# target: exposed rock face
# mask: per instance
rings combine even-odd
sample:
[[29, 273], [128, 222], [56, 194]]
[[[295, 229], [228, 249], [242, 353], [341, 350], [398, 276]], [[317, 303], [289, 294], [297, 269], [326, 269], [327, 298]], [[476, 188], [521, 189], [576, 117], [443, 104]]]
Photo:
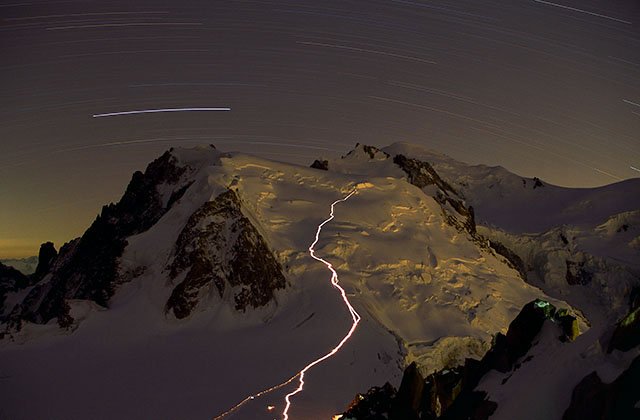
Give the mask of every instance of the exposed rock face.
[[46, 242], [41, 245], [38, 258], [38, 264], [34, 273], [33, 277], [38, 280], [42, 279], [49, 271], [51, 267], [53, 262], [58, 254], [52, 242]]
[[562, 332], [560, 339], [564, 341], [574, 340], [579, 332], [576, 318], [564, 310], [556, 311], [555, 307], [548, 302], [537, 299], [526, 305], [514, 320], [510, 324], [506, 336], [500, 333], [496, 335], [492, 349], [484, 356], [483, 361], [489, 364], [492, 368], [504, 373], [508, 372], [513, 369], [515, 362], [529, 351], [535, 338], [540, 331], [545, 321], [549, 320], [559, 325]]
[[465, 206], [464, 201], [457, 191], [455, 191], [451, 185], [442, 179], [428, 162], [421, 161], [416, 159], [408, 158], [403, 155], [396, 155], [393, 160], [407, 175], [407, 180], [412, 184], [422, 189], [431, 185], [437, 186], [438, 190], [434, 198], [442, 207], [443, 211], [448, 223], [462, 231], [463, 229], [475, 238], [476, 232], [475, 216], [473, 208]]
[[388, 383], [381, 387], [373, 387], [365, 394], [358, 394], [347, 411], [343, 415], [345, 419], [368, 420], [388, 419], [393, 420], [409, 420], [462, 419], [487, 420], [497, 407], [496, 403], [486, 400], [486, 393], [471, 391], [477, 384], [479, 378], [476, 368], [479, 362], [471, 361], [467, 366], [456, 369], [440, 371], [423, 378], [414, 362], [405, 369], [400, 388], [397, 392]]
[[566, 263], [567, 268], [566, 275], [566, 279], [568, 284], [573, 285], [586, 285], [590, 283], [593, 278], [593, 274], [586, 270], [583, 262], [575, 262], [567, 260]]
[[505, 258], [510, 266], [518, 271], [521, 277], [525, 280], [527, 279], [527, 270], [525, 265], [521, 258], [514, 252], [508, 248], [500, 242], [493, 240], [489, 240], [490, 247], [494, 249], [494, 251]]
[[4, 305], [7, 293], [20, 290], [28, 286], [30, 282], [28, 277], [12, 267], [0, 263], [0, 314], [4, 313]]
[[387, 382], [381, 387], [373, 387], [365, 394], [358, 394], [345, 413], [343, 419], [355, 419], [384, 420], [393, 419], [392, 415], [390, 411], [396, 392], [395, 388]]
[[428, 162], [424, 162], [413, 158], [408, 158], [403, 155], [396, 155], [393, 160], [407, 175], [408, 181], [419, 188], [423, 188], [430, 185], [437, 185], [441, 191], [446, 194], [451, 193], [456, 196], [458, 195], [451, 185], [442, 179]]
[[535, 177], [533, 179], [534, 183], [533, 188], [534, 189], [541, 187], [544, 187], [544, 185], [539, 178]]
[[393, 403], [392, 412], [395, 416], [410, 419], [418, 419], [422, 410], [425, 391], [425, 381], [414, 361], [405, 369], [399, 390]]
[[309, 166], [312, 168], [323, 170], [328, 170], [329, 164], [328, 160], [317, 160], [317, 159]]
[[[176, 158], [168, 151], [149, 165], [144, 173], [137, 171], [133, 176], [122, 198], [118, 203], [104, 206], [101, 213], [81, 238], [64, 245], [52, 265], [49, 259], [50, 270], [44, 281], [36, 285], [22, 303], [15, 308], [10, 316], [9, 329], [19, 329], [23, 319], [35, 323], [46, 323], [52, 319], [57, 318], [60, 325], [64, 327], [69, 326], [72, 321], [68, 313], [69, 308], [65, 299], [84, 299], [91, 300], [100, 305], [107, 306], [118, 280], [118, 260], [127, 244], [126, 237], [145, 231], [155, 224], [184, 193], [190, 184], [184, 174], [192, 169], [178, 164]], [[50, 246], [45, 245], [43, 252], [47, 259], [53, 254]]]
[[[575, 307], [579, 307], [592, 321], [604, 320], [615, 315], [619, 320], [628, 313], [628, 300], [633, 289], [638, 286], [639, 280], [635, 261], [633, 257], [633, 248], [627, 248], [630, 253], [628, 258], [610, 258], [605, 252], [588, 248], [594, 244], [601, 244], [612, 239], [619, 225], [618, 216], [591, 232], [586, 233], [583, 227], [565, 226], [554, 228], [542, 234], [515, 234], [484, 226], [479, 227], [480, 234], [494, 242], [499, 242], [517, 254], [523, 262], [529, 277], [524, 279], [543, 290], [547, 295], [566, 300]], [[615, 247], [615, 242], [608, 242]], [[597, 245], [602, 250], [607, 248]]]
[[640, 356], [635, 358], [630, 367], [610, 384], [603, 383], [597, 373], [593, 372], [585, 377], [573, 390], [571, 402], [563, 416], [563, 420], [597, 420], [636, 419], [640, 418], [640, 408], [634, 408], [640, 399]]
[[[375, 159], [377, 154], [383, 154], [386, 158], [390, 157], [390, 155], [383, 151], [373, 146], [363, 145], [362, 146], [363, 150], [369, 155], [371, 159]], [[360, 146], [356, 143], [356, 147]]]
[[350, 151], [347, 155], [342, 157], [344, 158], [347, 156], [351, 156], [355, 154], [364, 153], [369, 159], [376, 160], [374, 159], [382, 160], [389, 159], [390, 155], [374, 146], [364, 145], [365, 144], [356, 143], [354, 149]]
[[[491, 349], [481, 360], [466, 359], [464, 365], [451, 369], [440, 370], [424, 378], [414, 362], [405, 369], [400, 388], [390, 399], [386, 393], [380, 393], [379, 388], [374, 388], [368, 393], [357, 397], [353, 404], [345, 414], [345, 418], [354, 418], [359, 420], [376, 419], [380, 417], [355, 416], [355, 413], [367, 412], [360, 407], [376, 407], [376, 413], [389, 413], [387, 418], [392, 420], [435, 419], [473, 419], [477, 420], [486, 419], [497, 409], [497, 403], [487, 400], [485, 393], [474, 390], [484, 375], [493, 369], [507, 373], [517, 366], [516, 362], [529, 351], [535, 338], [539, 333], [545, 321], [551, 321], [559, 325], [563, 333], [561, 339], [573, 339], [577, 333], [577, 320], [564, 310], [558, 310], [548, 302], [537, 299], [524, 306], [521, 312], [510, 324], [506, 335], [497, 334]], [[387, 403], [388, 407], [380, 408]]]
[[627, 351], [640, 345], [640, 306], [627, 314], [618, 324], [609, 343], [608, 352], [611, 352], [615, 349], [622, 351]]
[[272, 253], [263, 238], [246, 216], [242, 214], [240, 200], [234, 191], [228, 190], [211, 201], [206, 203], [191, 216], [178, 238], [175, 248], [173, 261], [168, 267], [171, 279], [176, 279], [179, 275], [186, 272], [184, 278], [174, 289], [166, 305], [167, 311], [172, 311], [177, 318], [188, 317], [204, 296], [213, 290], [222, 298], [227, 290], [232, 290], [236, 310], [245, 311], [247, 307], [260, 307], [272, 300], [275, 290], [284, 288], [286, 283], [281, 266]]

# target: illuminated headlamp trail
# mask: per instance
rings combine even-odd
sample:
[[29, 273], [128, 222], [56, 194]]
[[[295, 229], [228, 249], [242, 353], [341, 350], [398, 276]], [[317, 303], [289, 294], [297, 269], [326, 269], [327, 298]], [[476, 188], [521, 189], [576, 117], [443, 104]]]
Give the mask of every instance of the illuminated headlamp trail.
[[315, 239], [308, 248], [310, 256], [316, 260], [322, 262], [330, 270], [332, 274], [330, 279], [332, 286], [338, 290], [343, 301], [348, 309], [352, 319], [352, 323], [351, 327], [347, 333], [337, 345], [330, 351], [324, 355], [308, 364], [300, 371], [286, 381], [253, 395], [247, 397], [239, 403], [225, 412], [215, 417], [214, 420], [219, 420], [231, 414], [250, 401], [256, 398], [281, 388], [299, 378], [299, 385], [294, 391], [286, 395], [285, 399], [286, 403], [285, 408], [282, 414], [284, 420], [289, 420], [289, 411], [292, 405], [291, 398], [302, 391], [304, 387], [304, 376], [311, 368], [321, 363], [336, 354], [352, 336], [361, 320], [360, 316], [350, 303], [347, 297], [346, 292], [339, 284], [338, 275], [331, 263], [315, 255], [315, 246], [319, 240], [319, 236], [323, 226], [334, 219], [334, 209], [336, 204], [347, 200], [356, 193], [356, 189], [343, 198], [335, 201], [331, 205], [330, 216], [319, 225], [315, 235]]
[[291, 406], [291, 397], [303, 390], [305, 373], [314, 366], [321, 363], [336, 354], [351, 337], [359, 324], [361, 318], [349, 301], [344, 290], [339, 284], [337, 273], [331, 263], [315, 255], [315, 246], [319, 240], [320, 233], [323, 226], [334, 219], [334, 208], [336, 204], [347, 200], [357, 192], [354, 190], [344, 198], [335, 201], [331, 205], [330, 217], [324, 221], [318, 226], [314, 242], [309, 246], [309, 252], [312, 258], [325, 264], [332, 274], [331, 278], [331, 282], [334, 287], [339, 290], [341, 296], [351, 315], [353, 323], [347, 334], [344, 337], [330, 352], [310, 363], [299, 372], [299, 386], [292, 392], [285, 396], [286, 405], [283, 414], [283, 420], [289, 420], [288, 412]]

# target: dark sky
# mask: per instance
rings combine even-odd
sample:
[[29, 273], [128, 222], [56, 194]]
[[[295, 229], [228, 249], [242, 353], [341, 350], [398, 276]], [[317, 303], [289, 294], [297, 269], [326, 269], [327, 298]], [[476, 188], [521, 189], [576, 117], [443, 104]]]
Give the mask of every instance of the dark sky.
[[[53, 239], [57, 246], [82, 233], [105, 203], [119, 199], [133, 171], [142, 168], [168, 147], [211, 142], [221, 149], [251, 152], [271, 158], [307, 164], [316, 158], [342, 155], [357, 142], [382, 146], [398, 141], [415, 142], [467, 162], [500, 165], [522, 175], [537, 176], [556, 184], [570, 186], [601, 185], [640, 175], [640, 138], [640, 2], [635, 0], [579, 1], [574, 0], [444, 1], [407, 0], [371, 1], [38, 1], [4, 0], [0, 5], [0, 257], [34, 254], [40, 242]], [[91, 118], [93, 114], [136, 110], [186, 107], [232, 107], [230, 112], [179, 112]]]

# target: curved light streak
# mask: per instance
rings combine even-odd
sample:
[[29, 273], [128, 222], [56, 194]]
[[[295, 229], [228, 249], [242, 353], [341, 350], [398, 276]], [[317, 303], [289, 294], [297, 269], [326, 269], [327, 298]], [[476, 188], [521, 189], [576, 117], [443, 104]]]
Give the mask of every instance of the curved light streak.
[[271, 387], [260, 392], [256, 394], [251, 395], [247, 397], [231, 408], [215, 417], [214, 420], [220, 420], [236, 411], [244, 405], [249, 402], [261, 396], [276, 390], [290, 383], [297, 377], [298, 377], [299, 373], [297, 373], [286, 381], [279, 384]]
[[289, 420], [288, 412], [291, 406], [291, 397], [303, 390], [305, 373], [314, 366], [322, 362], [336, 354], [352, 335], [360, 322], [361, 318], [349, 301], [346, 295], [346, 291], [339, 285], [338, 276], [331, 263], [315, 255], [315, 246], [319, 240], [319, 236], [323, 226], [334, 219], [334, 208], [336, 204], [346, 201], [358, 191], [355, 189], [344, 198], [334, 201], [331, 205], [330, 217], [323, 221], [318, 227], [316, 232], [315, 239], [308, 249], [311, 257], [325, 264], [332, 274], [331, 279], [332, 286], [339, 290], [341, 296], [351, 315], [353, 323], [347, 334], [344, 337], [330, 352], [310, 363], [301, 370], [286, 381], [257, 393], [247, 397], [231, 408], [215, 417], [214, 420], [220, 420], [236, 411], [247, 403], [259, 397], [276, 390], [292, 382], [295, 378], [300, 377], [299, 386], [285, 397], [286, 405], [283, 414], [283, 420]]
[[337, 203], [346, 201], [358, 190], [354, 190], [344, 198], [334, 201], [331, 205], [330, 217], [321, 223], [317, 229], [314, 242], [309, 246], [309, 252], [312, 258], [325, 264], [332, 273], [331, 280], [332, 285], [339, 290], [341, 296], [351, 315], [353, 323], [347, 334], [344, 337], [330, 352], [310, 363], [298, 373], [299, 379], [299, 386], [292, 392], [285, 396], [286, 405], [283, 414], [283, 420], [289, 420], [288, 412], [291, 406], [291, 397], [303, 390], [305, 373], [311, 368], [336, 354], [347, 341], [349, 340], [359, 324], [361, 318], [349, 301], [343, 288], [339, 285], [338, 276], [332, 264], [322, 258], [315, 255], [315, 246], [319, 240], [320, 233], [323, 226], [334, 219], [334, 208]]
[[190, 108], [172, 108], [154, 109], [138, 110], [117, 112], [94, 114], [91, 117], [95, 118], [137, 114], [153, 113], [172, 112], [189, 112], [212, 111], [231, 111], [231, 107], [198, 107], [194, 108], [192, 107]]

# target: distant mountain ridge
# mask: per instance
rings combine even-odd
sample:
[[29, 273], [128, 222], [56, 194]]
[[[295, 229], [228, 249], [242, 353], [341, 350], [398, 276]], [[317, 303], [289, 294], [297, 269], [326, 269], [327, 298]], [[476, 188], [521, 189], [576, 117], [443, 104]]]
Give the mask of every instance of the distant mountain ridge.
[[31, 274], [35, 272], [38, 262], [38, 256], [29, 256], [31, 257], [20, 258], [16, 258], [0, 259], [0, 263], [1, 263], [7, 266], [10, 266], [18, 270], [22, 273], [26, 275]]

